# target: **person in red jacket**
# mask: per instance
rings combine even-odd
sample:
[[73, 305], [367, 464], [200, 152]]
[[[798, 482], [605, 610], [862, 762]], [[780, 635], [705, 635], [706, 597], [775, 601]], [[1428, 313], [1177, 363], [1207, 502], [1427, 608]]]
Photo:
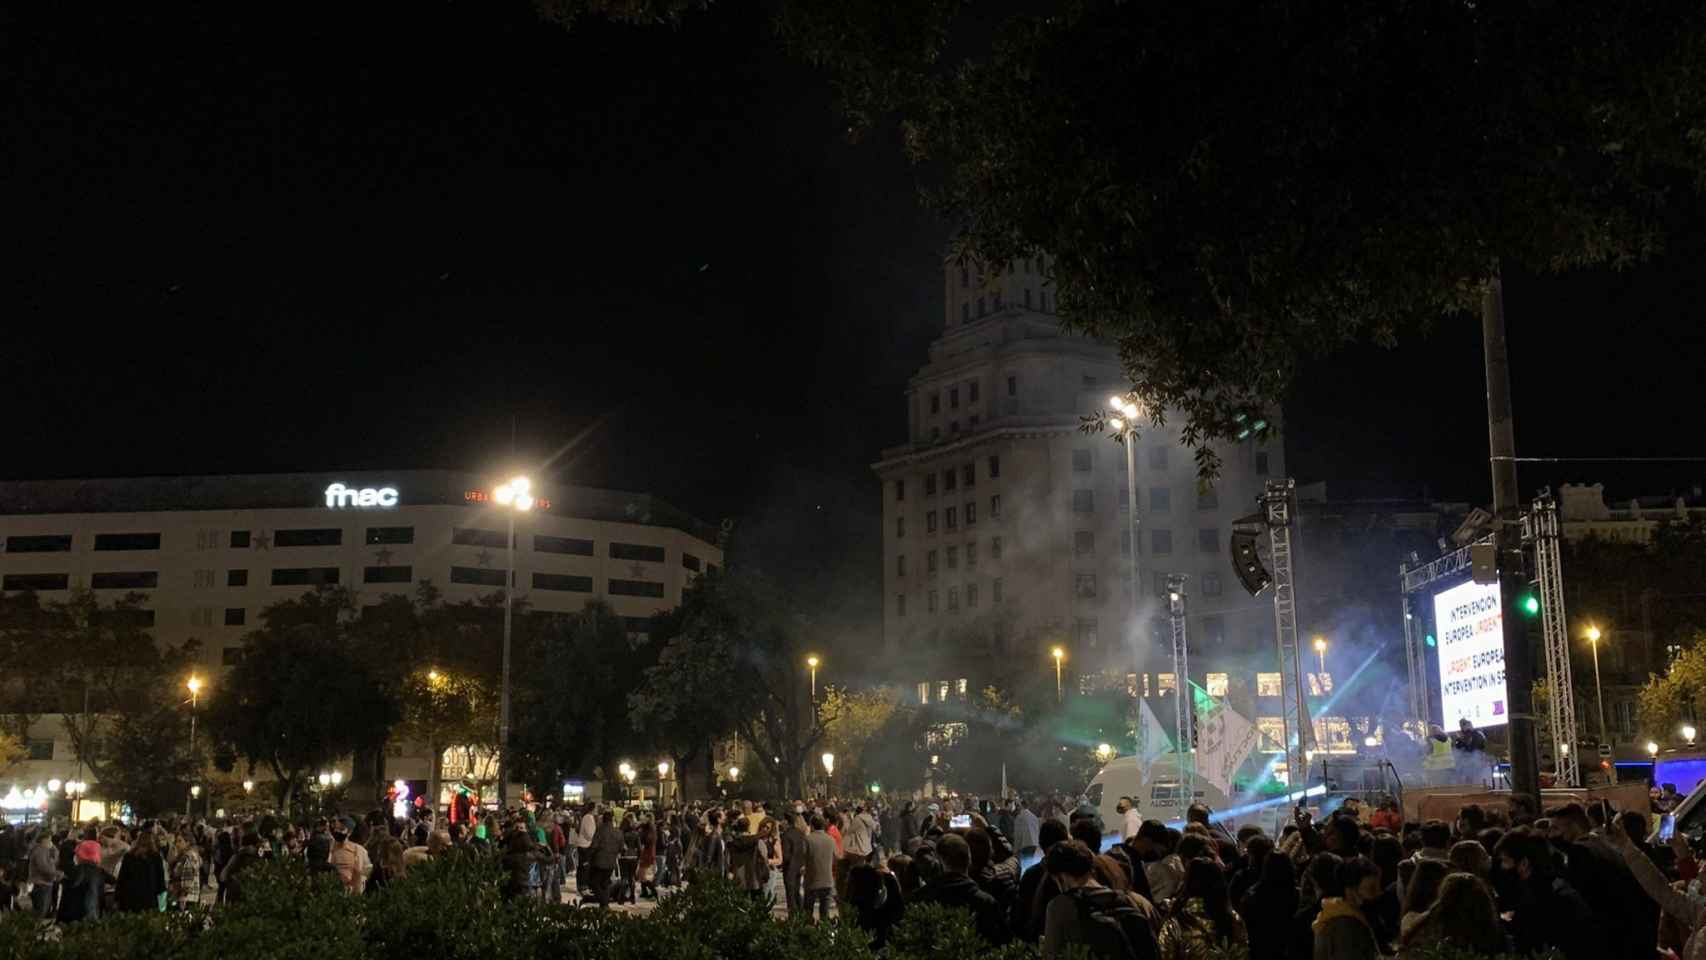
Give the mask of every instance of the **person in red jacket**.
[[1370, 823], [1373, 828], [1378, 830], [1383, 829], [1396, 834], [1401, 834], [1403, 826], [1403, 817], [1394, 799], [1388, 796], [1383, 797], [1370, 819]]

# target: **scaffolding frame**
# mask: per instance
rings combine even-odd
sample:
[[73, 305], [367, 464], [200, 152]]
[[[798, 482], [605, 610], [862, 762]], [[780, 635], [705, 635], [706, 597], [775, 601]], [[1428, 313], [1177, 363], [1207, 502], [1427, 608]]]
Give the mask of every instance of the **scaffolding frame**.
[[1559, 786], [1581, 786], [1581, 780], [1571, 663], [1559, 549], [1560, 534], [1556, 503], [1548, 489], [1543, 489], [1536, 497], [1530, 510], [1522, 519], [1523, 542], [1534, 551], [1536, 576], [1539, 584], [1543, 638], [1548, 684], [1549, 718], [1553, 735], [1556, 778]]
[[1292, 540], [1292, 525], [1295, 512], [1295, 481], [1291, 478], [1268, 481], [1261, 502], [1269, 533], [1273, 583], [1277, 657], [1281, 674], [1282, 718], [1285, 742], [1288, 785], [1293, 788], [1306, 784], [1309, 766], [1308, 751], [1313, 738], [1307, 715], [1302, 682], [1301, 657], [1298, 636]]
[[1166, 581], [1170, 616], [1173, 665], [1176, 686], [1175, 693], [1177, 770], [1185, 806], [1195, 802], [1194, 778], [1194, 764], [1192, 754], [1193, 732], [1195, 724], [1195, 700], [1189, 678], [1185, 583], [1186, 577], [1182, 574], [1170, 574]]

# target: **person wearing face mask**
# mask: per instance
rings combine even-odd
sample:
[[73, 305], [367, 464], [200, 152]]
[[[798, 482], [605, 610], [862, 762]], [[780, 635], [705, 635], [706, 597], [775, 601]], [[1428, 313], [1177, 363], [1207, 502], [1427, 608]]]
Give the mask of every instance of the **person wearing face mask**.
[[1512, 914], [1511, 928], [1517, 951], [1524, 955], [1556, 948], [1569, 960], [1595, 960], [1620, 954], [1611, 950], [1604, 921], [1582, 895], [1557, 871], [1554, 853], [1546, 838], [1527, 827], [1519, 827], [1506, 834], [1497, 845], [1496, 856], [1501, 871], [1494, 876], [1501, 886], [1500, 900]]

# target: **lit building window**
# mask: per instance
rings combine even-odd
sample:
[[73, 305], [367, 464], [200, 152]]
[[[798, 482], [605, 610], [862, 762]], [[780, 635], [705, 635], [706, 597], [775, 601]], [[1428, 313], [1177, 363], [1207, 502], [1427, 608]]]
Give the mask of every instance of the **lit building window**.
[[1282, 678], [1279, 672], [1263, 672], [1257, 674], [1257, 695], [1264, 697], [1277, 697], [1282, 695]]
[[918, 683], [918, 693], [920, 705], [924, 705], [929, 703], [929, 681], [922, 681]]
[[944, 703], [948, 701], [950, 690], [950, 683], [946, 680], [938, 682], [938, 702]]
[[956, 682], [956, 690], [958, 698], [963, 701], [968, 697], [968, 678], [959, 678]]
[[1133, 697], [1138, 696], [1138, 674], [1129, 672], [1126, 676], [1127, 695]]
[[1355, 753], [1351, 735], [1351, 725], [1344, 716], [1322, 716], [1315, 718], [1314, 723], [1318, 750], [1330, 753]]
[[1159, 696], [1165, 696], [1170, 693], [1176, 693], [1177, 689], [1176, 676], [1171, 673], [1159, 673], [1157, 676], [1157, 690]]
[[1228, 694], [1229, 679], [1227, 673], [1207, 673], [1206, 678], [1206, 689], [1208, 694], [1213, 697], [1224, 697]]
[[1326, 672], [1317, 673], [1311, 672], [1306, 675], [1309, 695], [1318, 697], [1331, 694], [1333, 688], [1332, 677], [1330, 673]]
[[1268, 753], [1283, 753], [1284, 733], [1284, 723], [1282, 718], [1278, 717], [1258, 716], [1257, 721], [1257, 727], [1260, 734], [1260, 741], [1259, 750]]

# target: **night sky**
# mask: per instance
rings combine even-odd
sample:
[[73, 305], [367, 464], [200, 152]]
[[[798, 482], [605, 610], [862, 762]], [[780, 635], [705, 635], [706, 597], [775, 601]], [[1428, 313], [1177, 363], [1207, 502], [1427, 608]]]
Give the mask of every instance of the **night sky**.
[[[535, 21], [525, 4], [494, 1], [310, 8], [199, 5], [195, 14], [46, 4], [0, 12], [0, 136], [5, 143], [0, 381], [5, 478], [435, 467], [500, 470], [540, 462], [584, 432], [545, 472], [574, 482], [655, 492], [712, 521], [735, 518], [737, 551], [799, 589], [807, 606], [844, 625], [875, 622], [879, 598], [877, 491], [867, 465], [905, 434], [902, 389], [942, 322], [940, 257], [951, 230], [916, 202], [920, 176], [901, 158], [893, 129], [849, 146], [824, 77], [782, 56], [765, 14], [751, 3], [725, 3], [676, 27], [632, 28], [585, 20], [569, 32]], [[1507, 280], [1519, 454], [1573, 456], [1706, 454], [1706, 216], [1681, 205], [1669, 254], [1635, 271]], [[1394, 352], [1364, 349], [1315, 363], [1287, 408], [1287, 452], [1294, 474], [1349, 493], [1419, 492], [1478, 501], [1488, 498], [1479, 326], [1459, 317]], [[1706, 464], [1645, 467], [1523, 468], [1523, 489], [1564, 479], [1605, 480], [1617, 496], [1687, 489], [1706, 476]]]

